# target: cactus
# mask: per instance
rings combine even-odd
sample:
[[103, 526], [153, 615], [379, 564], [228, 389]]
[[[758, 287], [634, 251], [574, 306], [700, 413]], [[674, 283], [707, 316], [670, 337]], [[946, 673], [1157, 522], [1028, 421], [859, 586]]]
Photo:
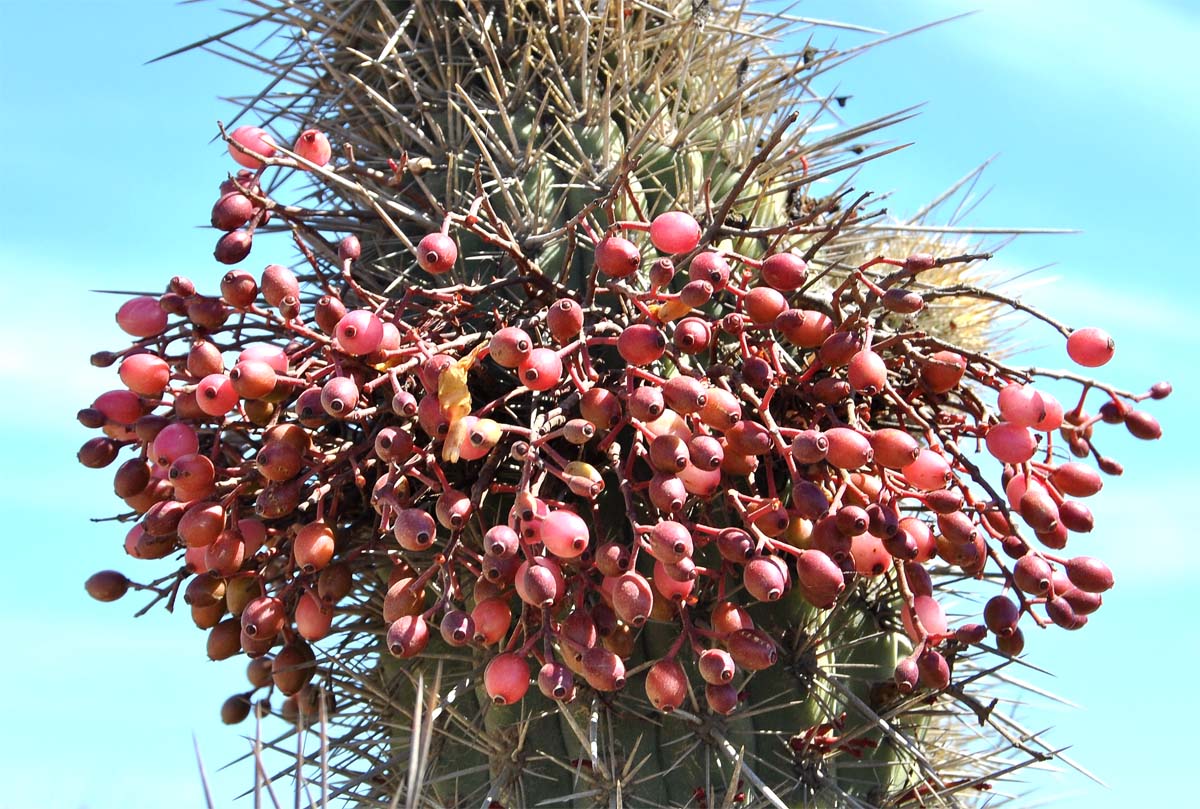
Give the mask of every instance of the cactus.
[[[882, 806], [970, 804], [995, 779], [1050, 752], [995, 709], [987, 688], [1021, 646], [1017, 618], [989, 605], [987, 627], [945, 621], [957, 577], [1001, 584], [1039, 624], [1037, 571], [1011, 571], [994, 548], [1071, 579], [1053, 585], [1045, 610], [1052, 622], [1077, 629], [1108, 569], [1032, 551], [1014, 521], [1018, 513], [1050, 549], [1061, 548], [1038, 488], [1065, 474], [1067, 494], [1092, 488], [1085, 472], [1032, 471], [1022, 443], [1051, 419], [1052, 397], [1027, 389], [1039, 417], [1017, 425], [1007, 386], [995, 409], [978, 392], [1033, 379], [1000, 363], [990, 312], [1019, 303], [984, 286], [981, 248], [889, 229], [871, 197], [847, 186], [847, 171], [889, 151], [864, 143], [907, 112], [820, 135], [827, 111], [811, 84], [840, 57], [811, 47], [787, 57], [767, 49], [803, 24], [735, 4], [491, 0], [261, 3], [247, 22], [203, 44], [259, 66], [274, 79], [222, 133], [245, 172], [227, 180], [214, 214], [219, 262], [237, 264], [255, 253], [255, 235], [289, 231], [305, 256], [301, 274], [272, 263], [260, 278], [231, 269], [214, 299], [178, 278], [156, 308], [137, 298], [117, 318], [150, 357], [120, 366], [129, 390], [98, 399], [80, 418], [107, 431], [80, 451], [85, 465], [106, 466], [124, 444], [144, 449], [117, 477], [140, 521], [126, 542], [132, 556], [158, 559], [187, 544], [188, 601], [215, 657], [274, 654], [272, 680], [295, 731], [320, 723], [324, 772], [339, 794], [364, 805], [451, 806]], [[958, 436], [978, 436], [1009, 469], [1007, 501], [958, 447]], [[729, 656], [734, 679], [706, 690], [702, 651]], [[140, 411], [172, 381], [182, 382], [162, 422]], [[275, 169], [306, 171], [304, 188], [265, 184]], [[1066, 420], [1063, 440], [1091, 448], [1090, 424]], [[632, 241], [645, 233], [665, 257], [649, 268]], [[107, 573], [88, 588], [109, 601], [126, 590]], [[227, 374], [213, 346], [245, 349]], [[186, 359], [166, 359], [177, 336], [191, 340]], [[573, 619], [601, 637], [580, 642], [567, 627]], [[225, 706], [231, 721], [250, 713], [242, 696]], [[929, 413], [965, 414], [956, 433]], [[623, 574], [603, 553], [634, 557]], [[989, 729], [976, 737], [960, 730], [964, 719]], [[149, 463], [167, 483], [140, 480]], [[238, 42], [272, 31], [254, 51]], [[245, 345], [254, 329], [273, 347]], [[177, 335], [158, 312], [182, 317]], [[923, 563], [935, 564], [936, 602]], [[669, 523], [687, 539], [658, 538]], [[1002, 656], [981, 644], [992, 630]], [[815, 197], [826, 177], [841, 183]]]

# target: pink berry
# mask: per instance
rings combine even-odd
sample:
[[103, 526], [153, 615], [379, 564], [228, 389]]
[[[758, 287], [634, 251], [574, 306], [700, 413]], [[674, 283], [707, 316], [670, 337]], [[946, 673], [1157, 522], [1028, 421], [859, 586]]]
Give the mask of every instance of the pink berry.
[[689, 317], [682, 319], [677, 325], [673, 337], [674, 345], [686, 354], [697, 354], [709, 349], [712, 338], [712, 331], [708, 321], [699, 317]]
[[223, 235], [218, 241], [214, 250], [214, 257], [218, 262], [229, 265], [236, 264], [246, 258], [251, 250], [253, 241], [251, 234], [244, 230], [234, 230]]
[[1104, 484], [1099, 472], [1084, 464], [1076, 462], [1067, 462], [1056, 468], [1050, 475], [1050, 481], [1065, 494], [1072, 497], [1087, 497], [1098, 493]]
[[705, 684], [705, 697], [708, 707], [715, 713], [723, 715], [731, 714], [737, 707], [739, 700], [739, 691], [737, 687], [731, 684]]
[[172, 463], [168, 473], [168, 478], [175, 487], [176, 499], [182, 502], [188, 502], [199, 499], [199, 495], [206, 495], [211, 492], [212, 486], [215, 481], [215, 466], [207, 456], [195, 453], [181, 456]]
[[198, 407], [205, 413], [211, 416], [223, 416], [235, 407], [239, 398], [231, 380], [226, 374], [210, 374], [200, 381], [196, 390], [196, 399]]
[[672, 563], [691, 556], [694, 548], [692, 535], [683, 524], [672, 520], [663, 520], [656, 524], [649, 534], [649, 551], [655, 558], [668, 563]]
[[595, 247], [595, 263], [599, 270], [607, 276], [614, 278], [625, 278], [638, 270], [641, 260], [641, 255], [636, 245], [629, 240], [619, 236], [609, 236], [600, 240]]
[[[275, 142], [269, 134], [259, 127], [245, 125], [237, 128], [230, 133], [230, 139], [244, 148], [262, 157], [270, 158], [275, 154], [276, 148]], [[240, 151], [231, 142], [228, 146], [230, 154], [237, 163], [248, 168], [257, 169], [264, 165], [262, 160]]]
[[1033, 425], [1034, 429], [1045, 432], [1050, 432], [1057, 429], [1063, 424], [1064, 412], [1062, 404], [1052, 395], [1046, 392], [1039, 392], [1045, 412], [1043, 417]]
[[690, 214], [682, 211], [671, 211], [659, 215], [652, 221], [650, 229], [650, 238], [655, 247], [664, 253], [675, 254], [691, 252], [698, 244], [702, 234], [699, 224]]
[[689, 494], [706, 498], [712, 497], [720, 486], [722, 471], [719, 465], [715, 468], [707, 470], [693, 464], [678, 473], [678, 477], [683, 483], [685, 489]]
[[498, 655], [487, 665], [484, 675], [484, 686], [490, 698], [496, 705], [511, 705], [520, 701], [528, 690], [530, 682], [530, 667], [525, 658], [515, 653], [507, 652]]
[[418, 264], [426, 271], [432, 274], [442, 274], [447, 272], [454, 266], [459, 252], [456, 243], [448, 235], [438, 232], [427, 235], [421, 239], [417, 247], [417, 256]]
[[169, 363], [154, 354], [144, 353], [128, 356], [122, 363], [119, 370], [120, 378], [133, 392], [143, 396], [156, 397], [161, 395], [169, 382], [171, 373]]
[[1047, 410], [1039, 392], [1029, 385], [1011, 384], [1001, 389], [998, 396], [998, 406], [1003, 420], [1024, 427], [1032, 427], [1047, 417]]
[[694, 280], [688, 282], [679, 292], [679, 302], [693, 308], [699, 308], [708, 303], [715, 291], [712, 283], [706, 280]]
[[502, 524], [491, 527], [484, 535], [483, 544], [486, 554], [502, 558], [515, 556], [519, 548], [519, 538], [516, 532], [507, 525]]
[[297, 632], [300, 636], [310, 641], [320, 640], [328, 635], [331, 630], [333, 615], [333, 610], [323, 605], [319, 599], [310, 592], [305, 592], [301, 597], [295, 608], [295, 620]]
[[488, 353], [496, 363], [507, 368], [517, 368], [529, 355], [533, 348], [532, 340], [528, 333], [518, 327], [505, 327], [496, 332], [492, 337], [489, 343]]
[[92, 404], [92, 409], [99, 411], [108, 421], [124, 425], [133, 425], [143, 414], [144, 410], [142, 402], [135, 392], [128, 390], [113, 390], [102, 394], [95, 399]]
[[692, 283], [700, 282], [709, 284], [712, 290], [720, 290], [727, 286], [731, 271], [729, 264], [720, 254], [710, 251], [701, 253], [692, 259], [688, 269], [689, 278]]
[[646, 692], [650, 702], [658, 710], [667, 713], [681, 707], [688, 694], [688, 678], [681, 664], [676, 659], [663, 659], [655, 663], [647, 672], [646, 685]]
[[826, 554], [819, 550], [811, 549], [805, 551], [796, 559], [797, 583], [804, 598], [815, 606], [824, 609], [832, 607], [838, 596], [845, 587], [843, 574], [840, 567]]
[[787, 586], [787, 576], [786, 567], [782, 567], [777, 557], [757, 557], [746, 564], [743, 570], [743, 583], [748, 593], [759, 602], [777, 601], [783, 594]]
[[807, 264], [798, 254], [788, 252], [770, 255], [763, 261], [761, 272], [763, 280], [773, 288], [783, 291], [792, 291], [800, 288], [805, 280], [807, 269]]
[[439, 628], [442, 637], [448, 644], [459, 647], [467, 645], [473, 638], [475, 632], [474, 619], [467, 613], [458, 609], [448, 611], [443, 616]]
[[249, 359], [240, 361], [229, 371], [229, 376], [239, 397], [248, 400], [261, 399], [269, 395], [274, 389], [277, 383], [277, 373], [268, 363], [258, 360]]
[[643, 385], [634, 389], [627, 399], [628, 412], [633, 418], [643, 421], [653, 421], [663, 414], [666, 405], [661, 388], [649, 385]]
[[388, 649], [394, 656], [402, 658], [410, 658], [419, 655], [425, 648], [428, 643], [429, 635], [428, 625], [421, 615], [402, 615], [390, 625], [387, 633], [386, 642]]
[[562, 363], [556, 352], [547, 348], [536, 348], [531, 351], [518, 367], [518, 376], [524, 385], [534, 391], [546, 391], [558, 385], [562, 377], [563, 371]]
[[577, 558], [589, 545], [589, 532], [586, 522], [575, 513], [564, 510], [550, 512], [541, 522], [540, 538], [549, 552], [560, 558]]
[[224, 231], [233, 231], [243, 226], [251, 219], [255, 212], [254, 202], [239, 191], [222, 195], [212, 208], [210, 219], [212, 226]]
[[661, 561], [656, 560], [653, 570], [653, 584], [659, 594], [674, 602], [681, 602], [691, 594], [695, 583], [694, 579], [685, 577], [681, 581], [678, 577], [684, 575], [684, 571], [690, 569], [685, 566], [690, 565], [691, 575], [695, 575], [694, 564], [690, 559], [685, 562], [669, 566]]
[[927, 449], [922, 449], [911, 463], [903, 467], [902, 471], [907, 481], [914, 487], [920, 490], [928, 492], [938, 491], [944, 489], [952, 477], [950, 465], [946, 459], [941, 453]]
[[893, 428], [882, 428], [872, 433], [869, 437], [875, 456], [876, 462], [889, 469], [901, 469], [915, 461], [919, 457], [920, 447], [918, 441], [907, 432]]
[[334, 418], [343, 418], [353, 411], [359, 400], [359, 389], [353, 380], [347, 377], [333, 377], [322, 386], [320, 397], [321, 405], [327, 414]]
[[230, 270], [223, 277], [220, 283], [221, 296], [226, 303], [238, 308], [245, 308], [251, 306], [258, 294], [258, 283], [250, 273], [242, 270]]
[[1001, 462], [1013, 464], [1021, 464], [1033, 457], [1037, 447], [1037, 443], [1033, 435], [1026, 427], [1006, 422], [1001, 422], [989, 428], [985, 440], [988, 451]]
[[249, 602], [245, 607], [240, 617], [242, 629], [249, 637], [259, 639], [273, 639], [283, 627], [287, 617], [284, 603], [278, 598], [265, 596], [261, 596]]
[[340, 346], [345, 353], [355, 356], [362, 356], [376, 351], [382, 342], [384, 330], [382, 321], [371, 311], [359, 309], [349, 312], [339, 320], [334, 332]]
[[260, 184], [254, 173], [246, 169], [239, 169], [234, 177], [230, 177], [220, 183], [219, 188], [219, 193], [223, 195], [231, 193], [258, 192], [261, 190]]
[[687, 501], [687, 488], [681, 479], [675, 475], [658, 472], [652, 478], [647, 491], [652, 505], [661, 511], [671, 514], [676, 514], [682, 511]]
[[[916, 616], [926, 633], [934, 635], [941, 635], [946, 633], [948, 625], [945, 613], [940, 604], [932, 596], [918, 595], [913, 598]], [[908, 610], [904, 609], [902, 614], [906, 631], [914, 641], [919, 641], [919, 636]]]
[[1018, 473], [1011, 478], [1006, 485], [1005, 492], [1012, 508], [1016, 509], [1022, 497], [1029, 488], [1033, 488], [1044, 489], [1043, 481], [1036, 476], [1028, 480], [1025, 475]]
[[756, 325], [772, 325], [779, 315], [788, 308], [787, 299], [777, 289], [761, 286], [750, 289], [743, 299], [743, 304], [746, 313]]
[[918, 655], [917, 662], [921, 682], [926, 686], [933, 689], [940, 689], [949, 686], [951, 674], [947, 660], [938, 652], [930, 648], [926, 648]]
[[1109, 334], [1098, 328], [1090, 327], [1074, 330], [1067, 340], [1067, 351], [1070, 358], [1078, 364], [1087, 367], [1099, 367], [1107, 363], [1112, 357], [1115, 351], [1115, 343]]
[[425, 433], [431, 437], [443, 437], [447, 434], [449, 426], [448, 420], [443, 412], [435, 394], [427, 394], [420, 399], [417, 405], [416, 413], [418, 424]]
[[597, 690], [607, 692], [617, 691], [624, 687], [626, 680], [624, 663], [620, 657], [601, 646], [593, 646], [583, 654], [581, 662], [585, 679], [591, 687]]
[[882, 575], [892, 566], [892, 557], [887, 551], [881, 539], [869, 533], [862, 533], [851, 538], [851, 546], [850, 553], [856, 572], [861, 576], [869, 577]]
[[555, 340], [561, 344], [569, 341], [578, 335], [582, 328], [584, 318], [582, 308], [578, 302], [569, 298], [560, 298], [547, 310], [546, 321], [547, 326]]
[[420, 551], [429, 548], [436, 537], [437, 528], [433, 517], [426, 511], [416, 508], [404, 508], [397, 511], [394, 518], [393, 533], [398, 542], [403, 549], [413, 551]]
[[512, 613], [506, 598], [493, 597], [478, 601], [470, 615], [475, 623], [475, 642], [485, 645], [492, 645], [500, 641], [508, 631], [512, 620]]
[[287, 298], [299, 298], [299, 281], [295, 274], [286, 267], [276, 264], [271, 264], [264, 268], [260, 285], [263, 296], [270, 306], [279, 308]]
[[767, 669], [774, 665], [779, 657], [774, 640], [764, 631], [757, 629], [743, 629], [734, 632], [725, 638], [724, 642], [730, 654], [738, 666], [749, 671], [758, 671]]
[[967, 366], [967, 361], [963, 356], [951, 351], [939, 351], [931, 355], [926, 363], [922, 366], [920, 374], [923, 382], [935, 393], [944, 393], [948, 392], [958, 385], [964, 374]]
[[327, 136], [322, 132], [316, 129], [309, 129], [302, 132], [295, 143], [293, 150], [298, 156], [318, 166], [325, 166], [331, 158], [332, 149]]
[[1085, 592], [1092, 593], [1100, 593], [1112, 588], [1114, 582], [1112, 573], [1108, 566], [1099, 560], [1091, 557], [1075, 557], [1067, 561], [1066, 571], [1071, 583]]
[[514, 582], [516, 591], [521, 600], [534, 607], [549, 608], [560, 602], [566, 591], [566, 582], [558, 563], [547, 557], [535, 557], [520, 564], [516, 572]]
[[174, 461], [183, 456], [199, 452], [199, 440], [196, 432], [190, 425], [177, 422], [168, 425], [158, 432], [153, 441], [148, 452], [150, 460], [157, 465], [163, 468], [169, 467]]
[[661, 357], [665, 351], [666, 341], [661, 332], [654, 326], [647, 324], [636, 324], [625, 329], [618, 338], [617, 347], [620, 354], [630, 365], [641, 366], [648, 365]]
[[538, 676], [538, 686], [545, 697], [552, 699], [568, 701], [573, 697], [575, 689], [573, 673], [567, 667], [559, 663], [547, 662], [540, 670]]
[[804, 348], [815, 348], [821, 346], [834, 332], [836, 327], [828, 316], [820, 312], [812, 310], [789, 309], [780, 313], [774, 324], [774, 328], [783, 334], [784, 338], [795, 345]]
[[249, 361], [257, 361], [266, 363], [278, 374], [285, 374], [288, 369], [289, 362], [287, 354], [283, 348], [267, 344], [256, 344], [249, 346], [239, 353], [237, 360], [239, 363]]
[[887, 369], [883, 359], [879, 354], [870, 349], [863, 349], [855, 354], [850, 360], [847, 370], [847, 375], [851, 386], [856, 392], [873, 395], [882, 391], [887, 384]]
[[653, 603], [653, 594], [649, 582], [638, 573], [631, 571], [618, 576], [613, 584], [612, 603], [617, 616], [626, 623], [636, 627], [642, 626], [650, 614]]
[[125, 302], [117, 312], [116, 319], [119, 327], [128, 334], [135, 337], [148, 337], [156, 335], [165, 330], [168, 318], [167, 314], [160, 306], [158, 298], [149, 296], [140, 296]]
[[351, 234], [342, 238], [338, 245], [338, 256], [340, 261], [354, 261], [360, 258], [362, 252], [361, 243], [357, 236]]
[[736, 674], [736, 666], [731, 656], [724, 650], [712, 648], [702, 652], [697, 661], [697, 667], [702, 679], [708, 684], [719, 685], [731, 682]]
[[666, 382], [662, 388], [665, 404], [670, 408], [684, 415], [691, 415], [699, 412], [707, 402], [707, 395], [708, 387], [707, 383], [693, 377], [680, 374], [673, 377]]
[[857, 469], [873, 461], [874, 453], [869, 440], [862, 433], [850, 428], [836, 427], [823, 432], [828, 444], [826, 460], [835, 467], [848, 470]]

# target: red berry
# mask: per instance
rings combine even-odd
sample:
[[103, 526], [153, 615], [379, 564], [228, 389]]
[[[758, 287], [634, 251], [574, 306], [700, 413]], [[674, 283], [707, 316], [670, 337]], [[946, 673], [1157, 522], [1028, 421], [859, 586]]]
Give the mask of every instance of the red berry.
[[865, 349], [858, 352], [850, 359], [847, 370], [848, 379], [852, 388], [857, 392], [869, 395], [873, 395], [882, 391], [887, 383], [887, 369], [883, 359], [880, 355], [869, 349]]
[[496, 363], [506, 368], [517, 368], [529, 355], [533, 348], [532, 340], [528, 333], [517, 327], [505, 327], [496, 332], [489, 341], [489, 354]]
[[245, 125], [237, 128], [228, 134], [232, 143], [228, 144], [229, 153], [237, 163], [251, 169], [257, 169], [263, 166], [263, 161], [236, 148], [233, 144], [237, 144], [255, 155], [266, 158], [274, 156], [276, 149], [275, 142], [269, 134], [259, 127]]
[[792, 291], [800, 288], [803, 284], [806, 276], [807, 268], [806, 262], [797, 254], [788, 252], [773, 254], [767, 257], [763, 262], [761, 272], [763, 280], [773, 288], [783, 291]]
[[442, 274], [448, 272], [454, 265], [458, 256], [458, 247], [451, 237], [438, 231], [427, 235], [421, 239], [417, 246], [417, 260], [422, 269], [432, 274]]
[[698, 245], [702, 234], [699, 225], [691, 215], [682, 211], [671, 211], [659, 215], [651, 222], [650, 239], [656, 248], [667, 254], [677, 254], [690, 252]]
[[524, 360], [518, 365], [518, 377], [525, 386], [534, 391], [546, 391], [557, 386], [562, 379], [563, 371], [562, 361], [554, 350], [546, 348], [537, 348], [532, 350]]
[[547, 309], [546, 322], [547, 326], [555, 340], [561, 343], [566, 343], [578, 335], [582, 329], [583, 321], [583, 312], [579, 303], [571, 298], [561, 298]]
[[339, 320], [334, 330], [334, 334], [340, 347], [344, 352], [353, 356], [360, 356], [372, 353], [379, 348], [383, 338], [384, 325], [380, 318], [371, 311], [358, 309], [348, 312]]
[[1037, 442], [1029, 429], [1023, 426], [1006, 422], [1001, 422], [990, 427], [985, 438], [987, 449], [996, 458], [1004, 463], [1021, 464], [1031, 459], [1037, 448]]
[[688, 694], [688, 679], [685, 671], [676, 659], [663, 659], [655, 663], [647, 672], [646, 689], [648, 699], [655, 708], [664, 712], [670, 712], [681, 707]]
[[614, 278], [624, 278], [637, 271], [640, 265], [641, 259], [640, 251], [634, 243], [620, 236], [610, 236], [602, 239], [595, 247], [594, 259], [597, 267], [607, 276]]
[[298, 156], [320, 167], [325, 166], [331, 158], [332, 150], [328, 137], [318, 129], [307, 129], [300, 134], [292, 149]]
[[1105, 332], [1099, 328], [1090, 327], [1074, 330], [1067, 339], [1067, 351], [1070, 358], [1078, 364], [1087, 367], [1099, 367], [1107, 363], [1112, 357], [1115, 351], [1115, 341]]
[[168, 320], [167, 313], [160, 307], [158, 298], [147, 296], [141, 296], [130, 300], [124, 303], [117, 312], [116, 319], [119, 327], [128, 334], [137, 337], [148, 337], [156, 335], [165, 330]]
[[921, 368], [920, 375], [922, 380], [933, 393], [945, 393], [955, 388], [961, 380], [967, 366], [967, 360], [957, 353], [949, 351], [938, 351], [931, 355]]
[[617, 347], [619, 352], [626, 362], [636, 366], [646, 366], [659, 359], [665, 351], [666, 341], [659, 329], [649, 324], [636, 324], [625, 329], [618, 338]]
[[253, 216], [256, 210], [253, 201], [240, 192], [233, 192], [222, 195], [212, 208], [210, 219], [212, 226], [224, 231], [233, 231], [245, 225]]

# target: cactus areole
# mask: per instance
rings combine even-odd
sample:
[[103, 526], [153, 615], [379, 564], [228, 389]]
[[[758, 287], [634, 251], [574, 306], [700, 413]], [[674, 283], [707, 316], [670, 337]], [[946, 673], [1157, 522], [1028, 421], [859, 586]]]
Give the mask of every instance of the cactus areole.
[[[252, 687], [296, 727], [321, 724], [346, 797], [374, 806], [406, 793], [408, 805], [856, 806], [955, 805], [1042, 752], [1035, 741], [1015, 750], [986, 702], [992, 671], [1022, 651], [1029, 628], [1082, 628], [1115, 580], [1102, 560], [1068, 551], [1074, 533], [1093, 529], [1085, 499], [1122, 467], [1100, 451], [1122, 422], [1140, 440], [1162, 433], [1141, 403], [1170, 393], [1164, 382], [1141, 394], [1087, 381], [1079, 370], [1036, 373], [1005, 364], [982, 325], [1006, 297], [960, 291], [987, 251], [866, 229], [883, 221], [872, 195], [808, 182], [863, 162], [840, 132], [822, 141], [799, 103], [827, 52], [810, 48], [803, 60], [768, 58], [759, 34], [784, 22], [687, 2], [328, 3], [312, 0], [253, 11], [281, 33], [246, 51], [229, 32], [210, 46], [290, 72], [224, 139], [234, 160], [214, 178], [216, 261], [236, 265], [122, 304], [116, 318], [133, 343], [93, 355], [115, 383], [78, 414], [96, 433], [78, 452], [84, 466], [110, 468], [129, 523], [125, 552], [160, 572], [149, 585], [108, 570], [87, 580], [88, 593], [105, 602], [142, 589], [163, 600], [181, 591], [214, 660], [248, 655]], [[1092, 368], [1121, 356], [1103, 330], [1057, 328], [1064, 362]], [[965, 620], [947, 613], [950, 581], [968, 579], [992, 599]], [[251, 695], [237, 695], [221, 711], [229, 723], [248, 716]], [[983, 726], [969, 738], [941, 716], [958, 713]], [[309, 183], [307, 200], [281, 178]]]

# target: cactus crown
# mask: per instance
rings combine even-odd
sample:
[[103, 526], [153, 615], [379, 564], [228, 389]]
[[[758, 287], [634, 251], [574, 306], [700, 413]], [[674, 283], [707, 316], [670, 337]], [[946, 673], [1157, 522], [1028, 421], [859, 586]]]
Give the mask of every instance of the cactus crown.
[[[250, 396], [252, 365], [229, 383], [250, 427], [224, 440], [262, 472], [255, 508], [267, 522], [260, 556], [193, 579], [194, 602], [241, 612], [239, 647], [262, 655], [290, 616], [307, 624], [325, 601], [342, 601], [316, 660], [306, 643], [290, 643], [275, 658], [274, 684], [289, 695], [290, 735], [320, 726], [321, 777], [338, 795], [369, 806], [885, 806], [970, 804], [992, 781], [1051, 754], [987, 696], [1013, 659], [981, 647], [982, 626], [955, 631], [925, 591], [917, 554], [861, 539], [889, 516], [862, 463], [805, 459], [800, 425], [843, 430], [851, 455], [872, 428], [946, 447], [964, 481], [979, 473], [921, 412], [865, 381], [849, 393], [815, 393], [810, 366], [743, 338], [756, 327], [780, 329], [773, 300], [830, 326], [812, 345], [831, 369], [863, 354], [857, 323], [890, 291], [899, 292], [865, 329], [893, 352], [884, 382], [994, 422], [959, 379], [931, 394], [929, 353], [952, 344], [975, 364], [979, 381], [1027, 378], [977, 358], [996, 344], [991, 314], [1008, 299], [976, 288], [984, 252], [925, 229], [888, 221], [879, 201], [849, 186], [854, 169], [892, 150], [872, 141], [910, 110], [849, 127], [837, 121], [816, 80], [850, 56], [808, 44], [793, 54], [771, 50], [814, 33], [815, 25], [741, 4], [624, 0], [256, 1], [244, 22], [197, 45], [261, 70], [270, 80], [226, 129], [246, 119], [281, 135], [319, 126], [343, 153], [330, 167], [305, 159], [309, 181], [298, 189], [237, 187], [277, 215], [255, 227], [290, 232], [305, 255], [305, 273], [268, 268], [260, 288], [280, 316], [254, 311], [258, 285], [238, 304], [243, 277], [227, 274], [215, 315], [189, 292], [173, 292], [200, 336], [222, 332], [226, 305], [257, 315], [280, 343], [286, 328], [336, 359], [293, 400], [281, 394], [316, 443], [288, 432], [268, 395]], [[659, 283], [635, 260], [635, 279], [659, 298], [620, 283], [598, 290], [602, 238], [652, 228], [669, 211], [700, 230], [675, 256], [683, 272]], [[986, 561], [981, 534], [1005, 535], [1010, 511], [996, 491], [989, 511], [929, 506], [918, 488], [906, 489], [925, 524], [951, 513], [967, 521], [964, 541], [939, 547], [938, 598], [973, 600]], [[596, 365], [559, 366], [627, 394], [610, 424], [581, 411], [586, 385], [536, 387], [572, 345], [550, 318], [561, 301], [595, 327]], [[736, 257], [738, 283], [769, 277], [761, 260], [787, 253], [803, 266], [797, 284], [760, 283], [766, 294], [728, 314], [708, 297], [689, 302], [684, 273]], [[688, 426], [746, 466], [719, 467], [739, 480], [723, 498], [691, 480], [680, 500], [657, 475], [686, 444], [681, 466], [701, 463]], [[592, 576], [592, 557], [576, 564], [567, 518], [552, 520], [546, 502], [591, 514], [591, 551], [647, 549], [627, 574]], [[519, 441], [472, 433], [449, 445], [473, 401], [490, 401], [523, 431]], [[741, 350], [690, 362], [680, 317], [694, 310]], [[518, 573], [505, 543], [538, 546], [497, 534], [487, 546], [482, 526], [545, 526], [562, 528]], [[711, 384], [766, 424], [712, 426], [693, 387]], [[412, 357], [353, 348], [380, 315], [423, 347]], [[376, 411], [421, 424], [420, 453], [445, 462], [450, 475], [390, 457], [412, 428], [369, 423]], [[488, 639], [483, 607], [516, 579], [519, 632]], [[635, 413], [634, 379], [655, 379], [681, 417], [675, 426]], [[507, 345], [499, 327], [517, 325], [565, 344], [529, 373], [530, 346]], [[736, 691], [710, 680], [698, 659], [705, 646], [729, 655], [740, 672]], [[305, 451], [345, 466], [319, 490], [299, 492]], [[656, 549], [652, 526], [687, 521], [697, 552]], [[631, 422], [644, 455], [603, 455], [601, 434]], [[525, 657], [563, 664], [525, 697]], [[568, 642], [567, 618], [584, 611], [603, 641]], [[236, 573], [262, 561], [254, 572], [285, 595], [247, 594]], [[170, 537], [167, 509], [148, 506], [149, 537]], [[229, 391], [189, 367], [197, 395], [216, 400]], [[237, 621], [214, 628], [213, 657], [237, 640]], [[309, 351], [287, 346], [280, 378], [310, 362]], [[721, 627], [718, 611], [736, 603], [754, 625]], [[362, 315], [328, 315], [334, 284]], [[837, 326], [852, 350], [839, 362], [825, 342]], [[157, 310], [130, 333], [150, 338], [164, 329]], [[318, 334], [295, 322], [314, 294]], [[460, 644], [470, 626], [501, 654]], [[463, 571], [430, 574], [465, 547]], [[575, 672], [581, 687], [574, 702], [555, 691]], [[650, 588], [648, 560], [675, 566]], [[680, 349], [646, 372], [663, 353], [661, 327]], [[405, 552], [396, 556], [378, 540], [382, 524]], [[744, 524], [745, 553], [721, 530]], [[392, 405], [363, 407], [391, 382]], [[584, 447], [571, 461], [546, 437]], [[436, 526], [429, 510], [453, 537], [430, 548]], [[556, 404], [508, 393], [561, 392]], [[634, 469], [652, 500], [634, 504]], [[315, 508], [316, 520], [302, 527], [286, 522]], [[313, 575], [338, 553], [338, 574]], [[440, 637], [430, 634], [421, 613], [440, 619]], [[708, 576], [701, 597], [690, 599], [690, 582]], [[553, 595], [564, 570], [576, 589]], [[299, 759], [287, 770], [304, 779], [312, 773]], [[275, 551], [300, 569], [272, 567]], [[905, 318], [925, 308], [919, 331]], [[538, 466], [536, 444], [555, 460]], [[95, 445], [97, 467], [111, 447]], [[112, 581], [91, 585], [107, 598]]]

